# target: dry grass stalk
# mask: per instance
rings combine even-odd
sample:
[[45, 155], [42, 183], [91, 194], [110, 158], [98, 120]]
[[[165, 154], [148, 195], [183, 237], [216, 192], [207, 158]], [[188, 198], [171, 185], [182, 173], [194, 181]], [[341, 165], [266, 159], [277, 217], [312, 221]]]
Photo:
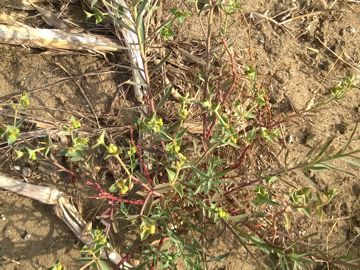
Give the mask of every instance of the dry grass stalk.
[[24, 25], [20, 22], [14, 17], [8, 14], [0, 13], [0, 24], [13, 25]]
[[23, 26], [0, 25], [0, 43], [34, 47], [41, 47], [51, 49], [61, 49], [79, 51], [111, 52], [119, 51], [125, 49], [124, 47], [120, 46], [117, 40], [94, 35], [78, 33], [69, 33], [59, 30], [34, 28], [23, 25]]
[[[109, 13], [114, 19], [113, 21], [116, 33], [119, 37], [121, 33], [129, 53], [130, 62], [133, 68], [132, 70], [133, 74], [134, 86], [134, 93], [136, 98], [140, 103], [144, 103], [145, 90], [147, 86], [145, 72], [145, 65], [141, 54], [140, 45], [139, 39], [137, 33], [132, 30], [133, 27], [135, 30], [135, 21], [131, 14], [127, 5], [124, 0], [113, 0], [109, 2], [111, 3], [104, 2], [107, 9]], [[118, 12], [120, 9], [123, 10], [122, 18], [121, 19], [124, 25], [120, 24], [118, 16]]]
[[[22, 10], [27, 11], [34, 10], [34, 7], [26, 0], [1, 0], [0, 6], [17, 10]], [[47, 2], [50, 3], [55, 1], [57, 0], [33, 0], [30, 2], [35, 3], [43, 3]]]

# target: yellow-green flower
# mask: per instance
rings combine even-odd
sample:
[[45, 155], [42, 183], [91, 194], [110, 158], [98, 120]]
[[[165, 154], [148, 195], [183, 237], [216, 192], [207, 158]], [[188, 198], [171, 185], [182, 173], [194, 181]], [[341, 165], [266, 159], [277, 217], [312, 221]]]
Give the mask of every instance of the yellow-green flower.
[[220, 207], [221, 208], [217, 208], [217, 213], [218, 211], [219, 218], [226, 220], [229, 218], [229, 213], [225, 211], [225, 210]]
[[104, 235], [103, 231], [97, 229], [92, 231], [92, 237], [94, 241], [96, 244], [105, 245], [107, 243], [107, 239], [105, 233]]
[[236, 136], [232, 135], [230, 138], [230, 142], [234, 144], [238, 143], [237, 142], [237, 140]]
[[163, 120], [161, 118], [157, 118], [156, 116], [154, 123], [153, 130], [156, 132], [160, 132], [163, 125]]
[[155, 235], [156, 229], [156, 228], [154, 224], [151, 224], [148, 229], [149, 229], [149, 234], [153, 235], [154, 233]]
[[73, 129], [77, 129], [81, 128], [81, 122], [74, 117], [71, 117], [71, 125]]
[[186, 120], [186, 119], [188, 116], [189, 112], [186, 105], [185, 104], [181, 106], [179, 112], [179, 116], [181, 120]]
[[129, 149], [127, 153], [129, 156], [134, 156], [135, 155], [137, 150], [135, 145], [130, 145]]
[[148, 222], [150, 221], [145, 221], [143, 220], [142, 224], [140, 226], [140, 234], [141, 240], [145, 240], [149, 235], [151, 235], [155, 234], [156, 230], [156, 228], [155, 224], [151, 223]]
[[129, 190], [130, 189], [128, 185], [125, 184], [127, 183], [123, 180], [120, 180], [116, 182], [116, 186], [118, 189], [121, 195], [122, 195], [126, 194]]
[[175, 154], [179, 153], [180, 149], [180, 147], [176, 140], [171, 141], [173, 142], [167, 144], [166, 146], [166, 150], [171, 153], [174, 154]]
[[28, 95], [25, 91], [21, 96], [19, 102], [22, 107], [25, 108], [29, 107], [30, 103]]
[[108, 147], [107, 152], [111, 155], [116, 155], [118, 152], [118, 147], [114, 144], [111, 143]]

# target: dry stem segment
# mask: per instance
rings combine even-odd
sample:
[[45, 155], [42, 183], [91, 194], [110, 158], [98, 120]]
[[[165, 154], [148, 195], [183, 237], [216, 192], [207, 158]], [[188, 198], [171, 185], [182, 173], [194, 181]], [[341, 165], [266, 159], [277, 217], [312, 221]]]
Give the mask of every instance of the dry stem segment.
[[[26, 0], [1, 0], [0, 5], [0, 6], [13, 9], [22, 10], [34, 10], [34, 7]], [[50, 3], [55, 1], [53, 0], [32, 0], [32, 3], [42, 3], [46, 2]]]
[[0, 13], [0, 24], [13, 25], [24, 25], [20, 22], [14, 17], [8, 14]]
[[42, 47], [50, 49], [60, 49], [80, 51], [110, 52], [120, 51], [126, 48], [120, 46], [117, 40], [88, 34], [76, 33], [68, 33], [60, 30], [32, 28], [24, 25], [22, 26], [18, 26], [0, 25], [0, 43], [16, 45], [23, 45], [33, 47]]
[[72, 205], [68, 199], [63, 196], [59, 197], [57, 203], [55, 207], [55, 212], [59, 218], [63, 220], [63, 221], [71, 230], [77, 237], [79, 239], [85, 244], [89, 246], [91, 246], [92, 242], [92, 240], [89, 234], [89, 232], [85, 232], [87, 224], [79, 214], [76, 208]]
[[[140, 103], [144, 103], [143, 99], [146, 92], [146, 86], [145, 65], [141, 53], [140, 44], [138, 36], [136, 32], [135, 21], [132, 16], [124, 0], [112, 0], [108, 5], [105, 1], [105, 5], [108, 10], [109, 14], [111, 14], [114, 19], [114, 24], [115, 30], [117, 34], [121, 33], [129, 53], [130, 62], [133, 68], [134, 92], [136, 98]], [[120, 19], [118, 14], [119, 10], [123, 10], [122, 18]]]
[[0, 173], [0, 188], [10, 191], [15, 193], [41, 202], [41, 203], [53, 205], [57, 204], [58, 199], [63, 195], [61, 192], [55, 189], [43, 186], [39, 186], [30, 184], [17, 180], [10, 178], [4, 174]]

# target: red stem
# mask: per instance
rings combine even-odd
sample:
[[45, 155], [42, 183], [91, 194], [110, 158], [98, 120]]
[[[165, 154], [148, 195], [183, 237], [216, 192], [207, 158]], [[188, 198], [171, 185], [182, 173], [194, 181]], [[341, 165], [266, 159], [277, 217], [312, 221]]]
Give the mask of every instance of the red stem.
[[122, 203], [126, 203], [136, 205], [142, 205], [144, 204], [144, 200], [132, 200], [116, 197], [102, 189], [99, 184], [91, 182], [89, 180], [85, 183], [90, 186], [99, 192], [100, 193], [96, 196], [91, 197], [89, 198], [98, 199], [107, 199], [111, 201], [112, 202]]
[[141, 146], [139, 143], [136, 147], [137, 151], [137, 155], [139, 159], [140, 166], [142, 167], [144, 174], [150, 185], [152, 187], [154, 186], [154, 182], [152, 178], [151, 177], [142, 155]]
[[112, 269], [115, 269], [113, 270], [118, 269], [122, 266], [123, 266], [123, 264], [129, 260], [131, 256], [129, 253], [127, 253], [116, 266], [116, 267]]
[[139, 159], [140, 166], [141, 166], [146, 178], [147, 178], [148, 182], [152, 187], [154, 182], [150, 175], [147, 167], [143, 159], [142, 155], [141, 146], [139, 142], [136, 146], [133, 137], [133, 129], [134, 128], [130, 127], [130, 144], [136, 147], [136, 152]]
[[252, 143], [246, 146], [242, 152], [238, 160], [232, 165], [226, 168], [224, 171], [229, 170], [233, 170], [239, 168], [243, 163], [245, 159], [246, 155], [252, 148], [254, 144], [257, 139], [255, 139]]
[[261, 181], [260, 179], [256, 180], [255, 180], [248, 182], [242, 184], [224, 193], [224, 197], [225, 196], [237, 190], [251, 185], [257, 183]]
[[[231, 62], [232, 80], [231, 84], [228, 90], [224, 95], [222, 99], [219, 95], [220, 103], [225, 103], [230, 94], [236, 86], [238, 79], [235, 61], [234, 56], [230, 51], [225, 39], [222, 39], [222, 42], [224, 46], [226, 51], [229, 56]], [[209, 128], [204, 135], [205, 140], [207, 140], [211, 137], [212, 131], [216, 123], [217, 119], [215, 118], [212, 122]], [[218, 89], [220, 90], [220, 86]]]

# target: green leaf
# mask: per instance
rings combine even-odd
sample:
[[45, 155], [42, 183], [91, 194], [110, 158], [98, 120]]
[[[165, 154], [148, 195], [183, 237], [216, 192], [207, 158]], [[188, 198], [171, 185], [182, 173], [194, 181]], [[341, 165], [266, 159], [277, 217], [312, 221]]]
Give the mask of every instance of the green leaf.
[[91, 10], [93, 8], [98, 1], [99, 0], [91, 0], [91, 6], [90, 4]]
[[251, 241], [252, 242], [257, 246], [260, 248], [268, 254], [269, 254], [270, 251], [271, 253], [272, 247], [273, 246], [271, 246], [264, 241], [264, 240], [259, 237], [255, 235], [249, 235], [248, 237]]
[[265, 178], [265, 182], [269, 185], [271, 185], [275, 183], [277, 179], [277, 177], [275, 176], [266, 176]]
[[141, 4], [138, 9], [135, 23], [135, 27], [137, 35], [139, 39], [140, 47], [142, 48], [145, 41], [146, 35], [144, 20], [144, 17], [146, 13], [149, 9], [149, 0], [145, 0], [141, 1]]
[[176, 175], [177, 174], [173, 171], [167, 168], [166, 169], [168, 175], [168, 179], [170, 184], [174, 184], [174, 182], [176, 179], [175, 180]]
[[347, 163], [356, 167], [359, 167], [360, 169], [360, 162], [355, 160], [356, 159], [342, 158], [340, 159], [344, 161]]
[[256, 207], [258, 207], [264, 204], [273, 205], [278, 205], [278, 202], [275, 201], [271, 199], [271, 197], [266, 188], [262, 186], [258, 186], [255, 190], [255, 191], [258, 195], [257, 196], [252, 202]]
[[233, 216], [229, 216], [229, 221], [236, 223], [238, 223], [247, 219], [250, 216], [247, 214], [238, 214], [240, 215]]
[[95, 18], [95, 23], [98, 24], [102, 22], [105, 17], [105, 14], [100, 10], [96, 8], [93, 9]]
[[179, 10], [176, 6], [175, 8], [171, 8], [170, 11], [179, 22], [180, 24], [184, 23], [186, 15], [187, 17], [188, 15], [188, 13], [179, 11]]
[[36, 152], [37, 151], [27, 148], [26, 149], [28, 153], [28, 156], [29, 160], [35, 161], [37, 159]]
[[266, 105], [266, 101], [264, 95], [260, 94], [257, 94], [256, 100], [257, 104], [261, 107], [264, 107]]
[[172, 187], [169, 183], [163, 183], [161, 184], [156, 185], [153, 189], [155, 192], [161, 193], [165, 193], [173, 188]]
[[236, 10], [240, 9], [241, 6], [240, 5], [239, 0], [228, 0], [226, 4], [222, 4], [224, 5], [224, 11], [228, 14], [234, 13]]
[[246, 138], [247, 141], [250, 145], [253, 142], [256, 137], [257, 133], [256, 128], [252, 128], [248, 133], [247, 131]]
[[288, 158], [290, 153], [291, 152], [287, 149], [285, 153], [284, 160], [284, 165], [285, 169], [288, 169]]
[[350, 171], [346, 170], [343, 169], [339, 167], [335, 167], [334, 165], [330, 164], [323, 164], [326, 165], [328, 170], [335, 170], [343, 173], [346, 174], [353, 176], [357, 176], [355, 174]]
[[314, 170], [328, 170], [331, 168], [327, 165], [322, 163], [317, 163], [319, 164], [314, 164], [308, 167], [307, 168], [307, 169]]
[[253, 119], [257, 118], [256, 117], [252, 111], [247, 111], [243, 116], [246, 120]]
[[256, 77], [256, 70], [251, 66], [246, 66], [245, 73], [245, 74], [251, 81], [255, 81]]
[[141, 241], [145, 240], [149, 235], [149, 231], [147, 230], [141, 230], [140, 237]]
[[338, 85], [330, 89], [330, 90], [333, 95], [335, 99], [339, 99], [343, 98], [348, 91], [352, 88], [354, 87], [354, 83], [355, 77], [354, 75], [351, 75], [342, 80]]
[[263, 195], [259, 195], [251, 202], [257, 207], [258, 207], [264, 204], [273, 205], [277, 205], [279, 204], [275, 201], [271, 200], [269, 196]]
[[86, 137], [80, 138], [82, 137], [77, 137], [73, 139], [73, 147], [80, 151], [81, 151], [85, 150], [88, 146], [89, 140], [90, 139]]
[[213, 256], [208, 259], [207, 262], [215, 262], [213, 261], [219, 262], [224, 260], [228, 258], [231, 253], [232, 252], [227, 252], [225, 253], [217, 256]]
[[93, 149], [99, 146], [101, 146], [105, 145], [105, 135], [106, 133], [104, 129], [101, 134], [97, 140], [95, 145], [92, 147]]
[[144, 203], [141, 211], [144, 216], [148, 216], [150, 214], [153, 203], [153, 196], [150, 194], [149, 194], [146, 199]]
[[101, 270], [110, 270], [114, 268], [110, 268], [108, 264], [104, 261], [102, 260], [98, 260], [97, 263], [98, 269]]
[[177, 184], [173, 186], [174, 190], [178, 193], [181, 198], [185, 195], [184, 194], [183, 185], [180, 183]]
[[311, 218], [311, 208], [309, 207], [305, 207], [303, 208], [299, 208], [299, 211], [303, 213], [309, 218]]
[[307, 263], [311, 263], [313, 261], [309, 259], [304, 256], [308, 256], [312, 254], [306, 253], [301, 254], [295, 253], [291, 253], [286, 255], [291, 258], [293, 260], [299, 262]]
[[141, 0], [141, 5], [138, 10], [138, 16], [142, 17], [141, 18], [142, 21], [143, 19], [144, 14], [148, 11], [149, 7], [149, 2], [150, 4], [149, 0], [143, 0], [142, 2]]
[[20, 132], [20, 131], [17, 127], [10, 125], [8, 125], [5, 131], [6, 136], [7, 138], [7, 142], [8, 144], [12, 144], [18, 139]]
[[47, 269], [50, 270], [65, 270], [65, 269], [62, 264], [61, 264], [59, 260], [54, 264], [54, 265]]
[[161, 36], [163, 37], [165, 41], [172, 39], [175, 35], [175, 33], [173, 29], [173, 25], [172, 22], [170, 22], [166, 24], [162, 27], [161, 32]]
[[281, 255], [279, 257], [280, 269], [283, 270], [287, 270], [291, 269], [288, 264], [287, 259], [285, 256]]
[[114, 193], [118, 191], [118, 188], [116, 183], [115, 183], [111, 185], [109, 189], [109, 193], [110, 192]]
[[324, 152], [329, 148], [332, 143], [334, 139], [334, 137], [332, 137], [328, 139], [322, 146], [319, 152], [314, 159], [315, 160], [316, 160], [321, 157]]
[[44, 152], [44, 156], [47, 158], [53, 146], [53, 142], [52, 141], [51, 136], [48, 135], [47, 138], [46, 146], [44, 150], [45, 150]]
[[352, 141], [355, 134], [358, 126], [358, 122], [356, 122], [355, 126], [351, 134], [346, 143], [342, 148], [340, 151], [345, 151], [348, 147]]
[[86, 16], [86, 19], [88, 19], [92, 17], [93, 15], [94, 17], [94, 14], [86, 11], [84, 11]]
[[16, 160], [24, 156], [25, 153], [20, 150], [15, 150], [17, 149], [14, 150], [16, 157], [15, 158]]
[[75, 162], [83, 160], [83, 156], [81, 155], [84, 153], [80, 150], [73, 147], [71, 147], [65, 152], [65, 156], [69, 158], [70, 158], [70, 160]]
[[293, 192], [290, 197], [290, 201], [294, 203], [296, 206], [303, 205], [307, 206], [312, 197], [312, 193], [310, 188], [306, 187], [300, 190]]

